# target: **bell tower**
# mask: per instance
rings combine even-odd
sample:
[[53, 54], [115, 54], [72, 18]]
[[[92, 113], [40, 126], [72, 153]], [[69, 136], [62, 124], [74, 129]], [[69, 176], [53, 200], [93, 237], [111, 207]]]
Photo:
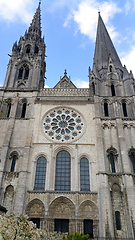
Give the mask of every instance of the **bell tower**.
[[8, 89], [12, 88], [17, 89], [34, 89], [43, 88], [44, 86], [44, 80], [46, 68], [46, 64], [44, 60], [45, 58], [45, 49], [44, 36], [42, 39], [41, 32], [41, 17], [40, 6], [40, 2], [39, 5], [34, 16], [29, 28], [25, 33], [23, 37], [20, 37], [18, 44], [17, 41], [13, 44], [12, 50], [12, 54], [10, 57], [4, 84], [4, 87]]

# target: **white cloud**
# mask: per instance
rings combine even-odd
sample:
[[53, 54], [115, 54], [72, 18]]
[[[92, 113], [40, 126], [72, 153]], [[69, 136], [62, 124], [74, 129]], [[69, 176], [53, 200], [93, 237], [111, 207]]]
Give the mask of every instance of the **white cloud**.
[[84, 81], [80, 79], [76, 79], [78, 80], [74, 80], [73, 82], [77, 88], [89, 88], [89, 82], [88, 81]]
[[51, 88], [47, 85], [45, 85], [44, 88]]
[[78, 9], [77, 11], [74, 11], [74, 17], [73, 15], [74, 20], [78, 25], [78, 31], [79, 29], [81, 33], [86, 35], [89, 36], [90, 39], [95, 40], [95, 37], [97, 25], [97, 15], [99, 5], [102, 17], [106, 25], [108, 25], [108, 29], [110, 33], [111, 37], [111, 38], [115, 38], [118, 34], [115, 30], [115, 29], [109, 22], [110, 19], [117, 13], [121, 11], [114, 2], [104, 2], [100, 3], [95, 0], [88, 0], [90, 1], [84, 0], [79, 4]]
[[13, 22], [19, 20], [20, 22], [20, 20], [24, 23], [29, 23], [31, 21], [33, 14], [32, 10], [34, 5], [34, 1], [32, 0], [0, 0], [0, 18], [5, 20]]
[[125, 9], [126, 14], [128, 14], [129, 10], [131, 9], [131, 5], [129, 1], [130, 0], [128, 0], [125, 5], [124, 7]]
[[122, 64], [125, 65], [126, 65], [126, 66], [128, 70], [128, 71], [132, 70], [134, 77], [135, 75], [135, 66], [134, 62], [135, 54], [135, 46], [132, 46], [130, 51], [128, 53], [122, 54], [124, 55], [121, 59]]

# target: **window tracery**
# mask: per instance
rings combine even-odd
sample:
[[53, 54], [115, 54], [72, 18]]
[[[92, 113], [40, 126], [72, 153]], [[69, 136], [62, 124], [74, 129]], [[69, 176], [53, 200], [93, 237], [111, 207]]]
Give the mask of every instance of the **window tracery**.
[[43, 126], [44, 132], [49, 139], [59, 142], [72, 141], [76, 139], [80, 136], [82, 135], [84, 128], [84, 124], [83, 117], [76, 111], [72, 109], [66, 108], [57, 108], [57, 109], [49, 111], [45, 116], [43, 120]]
[[22, 64], [24, 65], [20, 67], [18, 75], [18, 81], [17, 82], [18, 86], [23, 85], [27, 84], [26, 83], [27, 78], [28, 80], [29, 74], [29, 68], [27, 64]]

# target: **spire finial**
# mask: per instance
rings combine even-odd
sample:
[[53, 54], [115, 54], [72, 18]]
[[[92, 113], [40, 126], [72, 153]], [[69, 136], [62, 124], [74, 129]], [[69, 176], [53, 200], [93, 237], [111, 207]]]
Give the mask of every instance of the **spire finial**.
[[39, 0], [39, 4], [41, 4], [41, 0]]
[[67, 70], [65, 68], [64, 75], [67, 75]]
[[100, 7], [98, 7], [98, 13], [100, 16]]

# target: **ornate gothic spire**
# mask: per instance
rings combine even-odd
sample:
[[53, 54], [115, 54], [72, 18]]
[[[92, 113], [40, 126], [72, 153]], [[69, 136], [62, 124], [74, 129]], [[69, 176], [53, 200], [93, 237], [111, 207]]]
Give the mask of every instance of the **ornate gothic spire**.
[[41, 15], [40, 6], [41, 2], [39, 2], [39, 4], [35, 14], [29, 28], [28, 32], [31, 33], [29, 32], [35, 33], [41, 37]]
[[93, 65], [95, 69], [95, 66], [97, 70], [99, 73], [101, 69], [107, 69], [108, 67], [109, 59], [111, 58], [115, 68], [118, 69], [123, 70], [123, 68], [120, 60], [112, 42], [107, 30], [99, 12], [98, 26], [97, 31], [96, 44], [95, 49], [94, 60]]

